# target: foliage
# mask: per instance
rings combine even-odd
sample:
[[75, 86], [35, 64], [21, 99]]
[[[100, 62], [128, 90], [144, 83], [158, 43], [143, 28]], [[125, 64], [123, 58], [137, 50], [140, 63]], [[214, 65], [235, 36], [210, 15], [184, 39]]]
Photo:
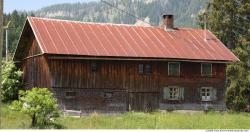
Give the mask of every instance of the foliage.
[[241, 61], [228, 65], [226, 72], [227, 72], [227, 78], [228, 78], [227, 82], [226, 103], [228, 108], [234, 110], [239, 111], [243, 111], [247, 105], [250, 105], [250, 59], [249, 61], [250, 55], [250, 16], [249, 18], [250, 10], [250, 1], [244, 0], [214, 0], [208, 7], [208, 27], [227, 47], [231, 49], [234, 53]]
[[[9, 56], [11, 56], [14, 52], [18, 42], [21, 31], [25, 21], [28, 14], [25, 12], [19, 12], [15, 10], [11, 13], [8, 14], [4, 14], [4, 25], [8, 25], [7, 24], [10, 20], [11, 22], [8, 29], [8, 46]], [[6, 48], [4, 44], [3, 50], [3, 56], [5, 56], [5, 50]], [[4, 42], [5, 44], [6, 39], [5, 41], [6, 38], [4, 37]], [[4, 32], [4, 36], [5, 36], [6, 32]]]
[[24, 113], [31, 117], [32, 121], [32, 126], [42, 125], [46, 125], [51, 122], [51, 119], [59, 116], [59, 110], [56, 99], [54, 98], [52, 93], [46, 88], [33, 88], [33, 89], [26, 91], [20, 91], [19, 94], [20, 96], [18, 101], [14, 101], [11, 106], [12, 109], [20, 111], [23, 113]]
[[[239, 111], [243, 111], [246, 107], [246, 106], [250, 104], [250, 59], [250, 41], [248, 41], [248, 46], [245, 45], [239, 46], [234, 50], [235, 55], [239, 57], [241, 61], [241, 62], [230, 64], [227, 69], [228, 83], [228, 87], [226, 95], [227, 95], [226, 102], [228, 107], [234, 110]], [[243, 45], [246, 42], [242, 42]]]
[[1, 98], [3, 102], [7, 102], [15, 100], [18, 98], [18, 91], [22, 86], [21, 82], [21, 78], [22, 72], [18, 69], [15, 66], [14, 62], [10, 61], [3, 61], [2, 64], [2, 83]]
[[[150, 113], [141, 113], [129, 112], [131, 113], [117, 114], [109, 115], [93, 114], [89, 116], [84, 116], [80, 118], [70, 117], [61, 117], [55, 120], [54, 124], [58, 124], [56, 128], [75, 129], [250, 129], [250, 114], [244, 113], [222, 113], [216, 112], [204, 114], [205, 113], [180, 113], [174, 112], [168, 113], [162, 113], [158, 112], [149, 114]], [[19, 112], [13, 111], [4, 106], [2, 111], [3, 115], [0, 117], [2, 122], [0, 128], [9, 129], [13, 129], [30, 128], [29, 122], [31, 121], [29, 117], [24, 114]]]

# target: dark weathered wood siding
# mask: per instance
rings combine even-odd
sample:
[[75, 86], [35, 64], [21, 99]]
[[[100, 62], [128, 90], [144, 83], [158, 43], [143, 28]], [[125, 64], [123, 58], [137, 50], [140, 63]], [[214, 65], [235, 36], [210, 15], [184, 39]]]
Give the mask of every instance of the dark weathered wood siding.
[[46, 56], [42, 55], [41, 56], [41, 52], [36, 40], [35, 39], [31, 39], [31, 44], [30, 42], [28, 46], [27, 52], [24, 52], [25, 56], [23, 59], [23, 61], [21, 63], [21, 68], [23, 72], [23, 79], [24, 87], [27, 89], [29, 89], [33, 87], [46, 87], [50, 88], [51, 86], [51, 78], [48, 65]]
[[[73, 60], [51, 59], [49, 61], [49, 65], [52, 76], [52, 87], [58, 96], [61, 96], [62, 100], [65, 99], [65, 92], [70, 91], [76, 91], [79, 93], [78, 97], [82, 98], [77, 101], [73, 101], [74, 103], [78, 102], [78, 109], [82, 109], [95, 106], [95, 108], [87, 108], [90, 109], [94, 109], [98, 107], [98, 103], [102, 109], [108, 109], [108, 105], [116, 101], [117, 103], [112, 105], [122, 107], [116, 109], [129, 110], [127, 109], [142, 110], [158, 109], [160, 103], [165, 104], [195, 103], [199, 104], [202, 103], [200, 97], [199, 88], [206, 86], [217, 88], [217, 101], [211, 103], [223, 102], [224, 97], [225, 69], [225, 64], [213, 64], [213, 77], [201, 77], [201, 63], [187, 62], [181, 62], [181, 75], [178, 77], [174, 77], [168, 76], [168, 62], [142, 61], [105, 61], [101, 60], [97, 61], [85, 60]], [[185, 88], [185, 99], [182, 101], [169, 101], [163, 100], [163, 87], [167, 86], [181, 86]], [[138, 72], [138, 65], [142, 63], [145, 64], [152, 64], [152, 74], [148, 74], [140, 75]], [[108, 104], [106, 100], [102, 95], [106, 92], [114, 92], [120, 99], [116, 98], [115, 96], [110, 99]], [[90, 68], [92, 62], [97, 62], [98, 66], [97, 72], [93, 74]], [[91, 91], [96, 94], [90, 95]], [[89, 100], [89, 106], [86, 104]]]

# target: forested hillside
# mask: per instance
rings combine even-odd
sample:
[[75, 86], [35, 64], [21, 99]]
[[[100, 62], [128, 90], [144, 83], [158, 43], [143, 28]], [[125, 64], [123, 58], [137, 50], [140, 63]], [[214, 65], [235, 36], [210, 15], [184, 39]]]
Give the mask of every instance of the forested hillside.
[[[16, 45], [18, 42], [19, 37], [23, 26], [25, 22], [27, 15], [29, 14], [34, 16], [34, 14], [25, 12], [18, 12], [16, 10], [9, 14], [4, 14], [4, 23], [5, 27], [7, 25], [9, 21], [11, 21], [9, 26], [8, 33], [8, 46], [9, 56], [11, 57], [15, 50], [16, 46]], [[3, 55], [5, 58], [5, 53], [6, 45], [5, 46], [6, 39], [5, 41], [6, 30], [4, 30], [4, 40]]]
[[[197, 27], [197, 15], [207, 4], [208, 0], [125, 0], [105, 0], [115, 6], [132, 14], [140, 18], [144, 18], [149, 17], [150, 21], [153, 25], [159, 25], [160, 20], [162, 15], [166, 13], [175, 15], [175, 22], [176, 26], [189, 27]], [[98, 22], [121, 23], [130, 24], [134, 24], [136, 21], [136, 19], [125, 13], [123, 13], [115, 8], [113, 8], [109, 5], [105, 4], [102, 2], [92, 2], [88, 3], [84, 3], [64, 4], [60, 4], [54, 5], [47, 7], [41, 9], [36, 12], [36, 16], [52, 18], [66, 19], [71, 20], [83, 21]]]

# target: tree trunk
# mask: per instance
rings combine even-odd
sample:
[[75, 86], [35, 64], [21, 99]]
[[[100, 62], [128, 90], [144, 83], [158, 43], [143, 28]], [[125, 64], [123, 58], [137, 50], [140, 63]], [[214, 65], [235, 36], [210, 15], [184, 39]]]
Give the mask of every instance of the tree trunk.
[[32, 116], [32, 126], [35, 126], [37, 123], [36, 115], [34, 113]]

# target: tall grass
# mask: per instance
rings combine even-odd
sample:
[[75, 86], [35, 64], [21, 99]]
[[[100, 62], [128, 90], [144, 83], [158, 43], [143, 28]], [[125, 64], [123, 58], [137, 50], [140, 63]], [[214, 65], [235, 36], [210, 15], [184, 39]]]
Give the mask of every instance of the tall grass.
[[[223, 113], [215, 112], [206, 114], [202, 113], [176, 113], [178, 112], [164, 113], [157, 112], [153, 113], [145, 113], [129, 112], [129, 113], [114, 115], [102, 115], [95, 113], [89, 116], [85, 116], [80, 118], [68, 117], [62, 117], [55, 120], [55, 123], [60, 125], [64, 128], [69, 129], [250, 129], [250, 114], [244, 113]], [[14, 128], [30, 128], [30, 123], [31, 121], [29, 117], [22, 114], [18, 112], [12, 111], [5, 106], [1, 108], [1, 128], [5, 128], [9, 129]]]
[[3, 129], [7, 128], [10, 129], [25, 129], [30, 128], [31, 119], [26, 115], [22, 114], [21, 113], [17, 111], [13, 111], [8, 108], [6, 104], [1, 104], [1, 108], [0, 113], [1, 111], [0, 116], [1, 114], [0, 121], [1, 121], [0, 124], [0, 128]]
[[74, 129], [132, 129], [250, 129], [250, 115], [245, 113], [236, 114], [220, 113], [207, 113], [209, 114], [199, 113], [190, 114], [184, 113], [173, 113], [151, 113], [153, 114], [145, 113], [129, 113], [118, 115], [100, 115], [96, 114], [80, 118], [65, 117], [58, 120], [57, 119], [57, 123], [62, 124], [67, 128]]

